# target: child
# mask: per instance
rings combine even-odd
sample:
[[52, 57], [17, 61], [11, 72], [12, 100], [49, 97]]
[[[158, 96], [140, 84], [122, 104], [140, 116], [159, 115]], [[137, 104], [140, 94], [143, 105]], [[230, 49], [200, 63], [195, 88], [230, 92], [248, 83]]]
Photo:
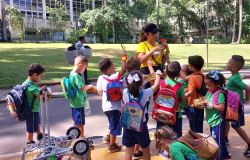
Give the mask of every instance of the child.
[[184, 144], [175, 140], [177, 140], [176, 134], [173, 130], [173, 129], [166, 125], [164, 126], [162, 126], [156, 129], [156, 131], [154, 135], [156, 140], [156, 149], [159, 150], [169, 150], [171, 154], [172, 157], [171, 158], [175, 160], [186, 160], [185, 155], [189, 155], [189, 157], [193, 157], [188, 159], [197, 160], [198, 160], [196, 156], [197, 154], [196, 152]]
[[[188, 69], [188, 65], [184, 64], [186, 65], [182, 65], [181, 69], [186, 76], [186, 79], [188, 80], [184, 80], [180, 75], [176, 77], [175, 81], [176, 79], [176, 81], [181, 83], [182, 85], [183, 83], [184, 91], [184, 92], [188, 92], [186, 91], [188, 88], [188, 84], [191, 73], [192, 74], [194, 73]], [[189, 122], [189, 110], [188, 99], [186, 99], [186, 101], [182, 103], [181, 101], [179, 104], [179, 105], [185, 113], [188, 120]]]
[[[108, 81], [104, 79], [104, 77], [108, 79], [113, 80], [120, 79], [121, 75], [122, 77], [126, 71], [126, 61], [122, 61], [122, 67], [120, 72], [113, 73], [115, 72], [115, 68], [114, 64], [111, 59], [107, 58], [104, 58], [98, 62], [98, 67], [103, 74], [103, 75], [99, 76], [97, 83], [97, 87], [98, 93], [102, 98], [102, 107], [103, 111], [108, 118], [109, 122], [109, 129], [107, 134], [104, 138], [102, 143], [109, 144], [108, 151], [109, 153], [113, 153], [121, 150], [122, 146], [116, 143], [115, 144], [116, 138], [116, 136], [121, 134], [120, 120], [121, 112], [121, 101], [117, 101], [113, 102], [107, 101], [106, 90], [108, 82]], [[123, 56], [127, 56], [126, 52], [123, 52]]]
[[[242, 81], [241, 75], [239, 74], [239, 70], [243, 68], [244, 64], [245, 61], [243, 57], [238, 55], [233, 55], [232, 57], [227, 64], [227, 65], [226, 69], [232, 73], [232, 76], [228, 79], [227, 88], [227, 89], [235, 92], [239, 94], [240, 95], [240, 99], [242, 106], [243, 109], [245, 108], [244, 107], [242, 103], [245, 101], [245, 104], [249, 104], [250, 96], [250, 87], [249, 87], [244, 83]], [[245, 125], [244, 114], [244, 110], [241, 111], [243, 112], [240, 115], [239, 113], [238, 122], [231, 122], [231, 127], [235, 129], [235, 130], [240, 136], [247, 144], [247, 147], [245, 153], [244, 151], [244, 155], [249, 157], [250, 155], [250, 140], [248, 136], [244, 130], [240, 127]], [[228, 137], [230, 126], [229, 122], [226, 122], [226, 131], [225, 138], [228, 145], [229, 143]], [[246, 99], [244, 99], [243, 92], [244, 89], [246, 92]]]
[[88, 61], [86, 57], [82, 56], [77, 56], [75, 59], [74, 63], [74, 67], [71, 73], [71, 75], [70, 82], [73, 88], [78, 87], [77, 90], [76, 96], [74, 96], [71, 100], [70, 104], [72, 108], [72, 116], [74, 123], [74, 125], [80, 129], [81, 131], [81, 133], [80, 138], [84, 136], [85, 115], [84, 110], [84, 102], [86, 101], [87, 97], [86, 90], [88, 90], [94, 87], [95, 86], [91, 85], [85, 86], [82, 79], [81, 75], [85, 70], [88, 66]]
[[[203, 81], [203, 74], [201, 71], [202, 68], [204, 64], [204, 59], [200, 56], [189, 56], [188, 61], [189, 64], [188, 65], [189, 70], [193, 72], [193, 75], [190, 76], [190, 78], [188, 86], [188, 92], [185, 93], [185, 96], [188, 97], [188, 105], [190, 106], [189, 110], [190, 112], [189, 113], [190, 129], [194, 132], [203, 133], [203, 127], [204, 113], [204, 109], [199, 109], [194, 107], [194, 105], [193, 100], [198, 98], [201, 97], [203, 97], [198, 93], [197, 93], [196, 89], [200, 89], [202, 85]], [[182, 70], [180, 73], [183, 79], [185, 80], [187, 77], [183, 72]]]
[[202, 106], [207, 107], [206, 110], [206, 118], [207, 122], [210, 127], [210, 133], [219, 146], [220, 148], [220, 154], [218, 158], [216, 159], [219, 159], [230, 160], [231, 158], [227, 149], [224, 137], [225, 133], [225, 123], [224, 118], [220, 116], [220, 112], [224, 112], [225, 108], [225, 97], [223, 93], [218, 93], [218, 105], [214, 104], [213, 103], [213, 99], [214, 93], [218, 90], [223, 90], [223, 89], [225, 85], [225, 77], [218, 71], [212, 71], [206, 75], [205, 80], [206, 87], [210, 93], [206, 95], [207, 100], [203, 100], [202, 105]]
[[[31, 108], [32, 103], [33, 102], [33, 107], [32, 112], [32, 116], [26, 120], [27, 136], [27, 144], [31, 144], [35, 143], [33, 140], [33, 133], [36, 132], [37, 134], [37, 140], [41, 140], [43, 137], [43, 135], [40, 130], [40, 119], [39, 115], [40, 101], [40, 95], [39, 90], [36, 84], [37, 83], [40, 81], [45, 71], [45, 70], [41, 65], [37, 63], [34, 63], [30, 65], [28, 69], [28, 76], [27, 80], [23, 83], [23, 87], [24, 86], [30, 82], [35, 83], [35, 84], [28, 87], [25, 91], [26, 96], [28, 104]], [[35, 96], [34, 103], [33, 100], [33, 99]]]
[[[126, 146], [125, 160], [131, 160], [134, 153], [134, 147], [136, 142], [136, 140], [141, 147], [143, 152], [143, 159], [145, 160], [149, 160], [150, 158], [150, 149], [149, 147], [150, 143], [150, 139], [147, 125], [145, 115], [143, 120], [144, 124], [142, 132], [132, 131], [134, 130], [124, 129], [123, 132], [123, 145]], [[138, 71], [131, 71], [126, 77], [127, 88], [123, 90], [123, 95], [124, 101], [125, 103], [129, 102], [129, 97], [130, 95], [131, 99], [133, 99], [137, 100], [140, 96], [140, 91], [143, 84], [143, 79], [141, 73]], [[154, 85], [150, 88], [143, 90], [142, 89], [143, 95], [140, 104], [143, 106], [145, 106], [150, 96], [152, 96], [154, 92], [158, 90], [160, 83], [160, 76], [161, 72], [159, 69], [156, 73], [156, 79]], [[127, 91], [129, 91], [129, 96], [128, 94]]]

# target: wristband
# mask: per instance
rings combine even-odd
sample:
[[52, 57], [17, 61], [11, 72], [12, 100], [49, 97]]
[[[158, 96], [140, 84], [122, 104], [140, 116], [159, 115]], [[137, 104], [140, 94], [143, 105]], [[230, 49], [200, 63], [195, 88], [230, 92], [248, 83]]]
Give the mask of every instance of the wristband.
[[123, 62], [127, 60], [127, 56], [123, 55], [121, 58], [121, 62], [122, 60]]
[[213, 103], [209, 102], [207, 104], [207, 108], [210, 109], [214, 108], [213, 107]]

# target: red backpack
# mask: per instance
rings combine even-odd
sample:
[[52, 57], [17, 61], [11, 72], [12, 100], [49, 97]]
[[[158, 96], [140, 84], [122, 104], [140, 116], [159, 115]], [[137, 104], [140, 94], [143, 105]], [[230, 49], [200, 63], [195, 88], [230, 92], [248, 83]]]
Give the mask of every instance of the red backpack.
[[110, 102], [118, 101], [122, 99], [122, 95], [121, 92], [122, 94], [121, 88], [123, 84], [123, 83], [119, 81], [120, 77], [120, 73], [118, 77], [119, 78], [112, 80], [113, 79], [109, 79], [103, 76], [103, 78], [107, 81], [108, 81], [107, 87], [106, 90], [107, 101], [112, 101]]
[[[176, 92], [182, 85], [182, 84], [178, 82], [172, 87], [171, 85], [167, 85], [165, 84], [165, 80], [161, 80], [161, 88], [158, 93], [157, 96], [154, 97], [154, 107], [152, 113], [152, 118], [157, 121], [168, 124], [174, 125], [176, 121], [176, 113], [178, 110], [178, 103], [177, 99]], [[169, 88], [171, 89], [168, 89]]]

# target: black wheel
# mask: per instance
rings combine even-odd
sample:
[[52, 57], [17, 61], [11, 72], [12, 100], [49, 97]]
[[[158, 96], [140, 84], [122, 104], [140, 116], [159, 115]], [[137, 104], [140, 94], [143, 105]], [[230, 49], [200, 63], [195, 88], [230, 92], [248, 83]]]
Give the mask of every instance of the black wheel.
[[[77, 139], [78, 138], [79, 138], [81, 133], [80, 129], [77, 127], [73, 126], [69, 128], [68, 129], [66, 133], [67, 137], [69, 135], [75, 134]], [[69, 139], [72, 139], [72, 137], [69, 137]]]
[[76, 141], [74, 145], [73, 146], [73, 152], [77, 155], [84, 155], [89, 149], [89, 145], [87, 141], [81, 139], [81, 140]]

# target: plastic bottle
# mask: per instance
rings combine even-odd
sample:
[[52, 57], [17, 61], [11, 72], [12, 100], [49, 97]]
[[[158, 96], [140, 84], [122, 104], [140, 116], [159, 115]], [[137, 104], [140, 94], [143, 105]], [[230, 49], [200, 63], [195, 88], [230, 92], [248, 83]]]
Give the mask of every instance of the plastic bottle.
[[91, 115], [91, 111], [90, 107], [89, 102], [87, 99], [84, 103], [84, 109], [85, 115]]

